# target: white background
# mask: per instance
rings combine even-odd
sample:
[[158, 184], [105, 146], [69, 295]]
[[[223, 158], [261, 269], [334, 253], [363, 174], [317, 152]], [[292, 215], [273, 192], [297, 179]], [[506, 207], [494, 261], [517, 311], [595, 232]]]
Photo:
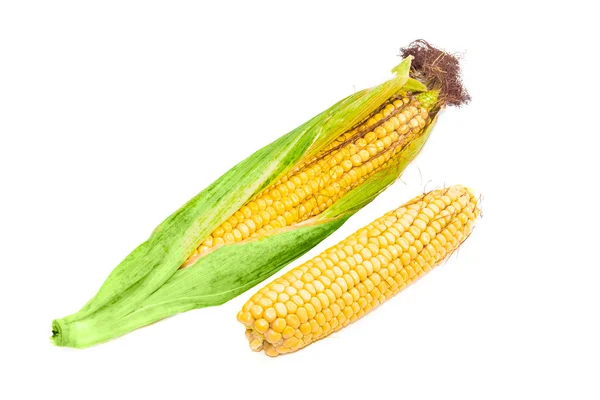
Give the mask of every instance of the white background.
[[[590, 1], [428, 2], [285, 2], [5, 1], [0, 4], [0, 303], [1, 395], [2, 399], [241, 398], [402, 398], [411, 399], [600, 398], [600, 286], [598, 188], [598, 28]], [[389, 78], [400, 47], [421, 37], [450, 51], [464, 52], [463, 75], [474, 101], [465, 108], [445, 110], [424, 151], [408, 169], [402, 179], [294, 266], [424, 190], [460, 182], [483, 194], [483, 216], [469, 240], [450, 261], [357, 323], [295, 354], [273, 359], [251, 352], [235, 315], [253, 290], [220, 307], [198, 310], [171, 318], [108, 343], [84, 350], [56, 348], [49, 341], [51, 320], [75, 312], [92, 295], [115, 265], [149, 234], [158, 223], [235, 163], [350, 93]]]

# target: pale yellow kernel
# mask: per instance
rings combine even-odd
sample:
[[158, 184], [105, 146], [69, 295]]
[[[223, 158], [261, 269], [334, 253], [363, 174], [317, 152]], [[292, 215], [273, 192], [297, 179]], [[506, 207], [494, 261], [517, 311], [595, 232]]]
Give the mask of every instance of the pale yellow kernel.
[[257, 319], [262, 317], [263, 315], [263, 309], [260, 305], [256, 304], [252, 306], [249, 311], [253, 318]]
[[296, 314], [302, 324], [308, 320], [308, 313], [305, 307], [301, 306], [303, 307], [298, 307], [297, 311], [296, 309]]
[[[409, 248], [409, 252], [411, 259], [414, 259], [417, 255], [418, 254], [417, 247], [413, 245]], [[415, 245], [416, 243], [420, 243], [423, 247], [424, 244], [423, 244], [418, 241], [415, 241]]]
[[314, 322], [315, 320], [317, 324], [322, 327], [326, 322], [326, 319], [323, 313], [319, 312], [315, 317]]
[[[259, 300], [258, 305], [264, 309], [266, 309], [272, 306], [273, 302], [272, 301], [269, 297], [263, 297]], [[264, 295], [268, 295], [271, 293], [267, 293]]]
[[441, 233], [447, 241], [451, 241], [453, 236], [451, 231], [448, 229], [444, 229]]
[[451, 205], [452, 201], [452, 198], [447, 195], [442, 195], [440, 199], [441, 199], [446, 207]]
[[280, 302], [278, 302], [274, 304], [274, 307], [278, 317], [283, 318], [285, 318], [287, 314], [287, 310], [286, 306], [282, 303]]
[[429, 218], [422, 213], [418, 216], [418, 217], [413, 223], [418, 229], [422, 231], [426, 229], [427, 227], [427, 221], [426, 221], [422, 219], [423, 217], [427, 218]]
[[[386, 263], [382, 263], [382, 259], [386, 260], [387, 261], [385, 258], [382, 254], [378, 254], [378, 255], [370, 260], [371, 263], [373, 267], [372, 271], [368, 271], [370, 275], [373, 272], [377, 272], [381, 269], [382, 265], [387, 265], [387, 262]], [[364, 267], [368, 269], [368, 265], [363, 263]]]
[[404, 237], [399, 237], [396, 242], [402, 249], [404, 251], [408, 250], [410, 244], [406, 238]]
[[262, 217], [257, 213], [258, 214], [253, 214], [251, 221], [253, 222], [257, 229], [263, 226], [264, 222]]
[[395, 226], [389, 226], [391, 227], [387, 228], [387, 231], [392, 234], [394, 238], [397, 238], [401, 236], [401, 232], [397, 229], [396, 230]]
[[327, 276], [325, 274], [320, 276], [319, 276], [318, 280], [321, 282], [324, 287], [325, 288], [329, 288], [331, 284], [331, 279]]
[[343, 299], [346, 305], [350, 305], [352, 304], [354, 300], [352, 295], [348, 292], [347, 292], [342, 295], [342, 299]]
[[372, 266], [371, 262], [367, 260], [367, 261], [364, 262], [363, 265], [358, 265], [356, 269], [359, 279], [359, 281], [362, 281], [368, 277], [368, 273], [367, 270], [364, 265], [368, 263], [369, 264], [371, 264], [371, 267], [370, 267], [372, 270]]
[[451, 239], [448, 240], [451, 240], [455, 237], [458, 231], [457, 227], [453, 224], [451, 224], [447, 226], [447, 231], [449, 231], [451, 235]]
[[274, 344], [278, 343], [282, 338], [282, 334], [272, 329], [268, 329], [264, 335], [265, 338], [269, 343]]
[[[309, 272], [312, 274], [315, 279], [320, 275], [322, 271], [318, 268], [314, 266], [313, 266], [309, 268]], [[311, 261], [309, 265], [316, 265], [315, 261]]]
[[254, 321], [254, 318], [250, 312], [246, 311], [240, 311], [237, 318], [239, 322], [243, 323], [243, 324], [251, 327]]
[[435, 240], [439, 242], [441, 246], [446, 246], [444, 245], [448, 242], [447, 241], [446, 237], [442, 234], [439, 234], [435, 236]]
[[274, 321], [277, 317], [277, 314], [274, 308], [272, 307], [265, 309], [263, 316], [265, 320], [269, 322], [269, 323]]
[[403, 231], [408, 229], [411, 226], [412, 218], [407, 215], [405, 216], [404, 216], [398, 220], [398, 223], [404, 228]]
[[417, 238], [420, 236], [421, 232], [421, 230], [417, 227], [414, 225], [410, 227], [408, 231], [413, 237]]
[[365, 162], [370, 159], [371, 156], [368, 150], [362, 149], [358, 154], [361, 158], [362, 162]]
[[295, 314], [289, 314], [286, 318], [287, 325], [291, 326], [292, 328], [297, 329], [300, 325], [301, 322], [300, 321], [299, 317]]
[[369, 278], [375, 287], [379, 285], [381, 282], [381, 276], [377, 273], [375, 273]]
[[[292, 300], [297, 306], [301, 306], [304, 304], [304, 300], [298, 295], [293, 295], [289, 298], [291, 298], [291, 302]], [[295, 288], [291, 288], [294, 289], [295, 291]]]
[[331, 310], [332, 309], [327, 308], [322, 311], [322, 312], [325, 317], [326, 321], [329, 322], [333, 318], [333, 314]]
[[285, 288], [286, 287], [282, 284], [278, 283], [271, 285], [271, 289], [278, 293], [280, 293], [284, 292]]
[[366, 298], [366, 294], [360, 298], [357, 302], [360, 308], [363, 309], [367, 306], [367, 302], [368, 303]]
[[261, 318], [261, 319], [256, 320], [254, 323], [254, 329], [258, 332], [262, 334], [264, 334], [269, 328], [269, 322], [266, 320]]
[[428, 251], [423, 251], [422, 250], [421, 255], [426, 262], [429, 263], [431, 261], [432, 257], [431, 253]]
[[348, 306], [344, 308], [343, 313], [346, 318], [350, 318], [354, 313], [352, 307], [350, 306]]
[[212, 235], [210, 235], [201, 243], [204, 245], [210, 247], [213, 245], [213, 239]]
[[363, 161], [362, 157], [358, 154], [354, 154], [354, 155], [350, 157], [350, 160], [354, 166], [359, 166], [361, 165]]
[[371, 292], [371, 294], [374, 300], [374, 303], [378, 304], [378, 300], [381, 296], [382, 295], [380, 290], [378, 289], [380, 288], [375, 287]]
[[318, 293], [316, 297], [320, 303], [322, 307], [323, 308], [327, 308], [329, 305], [329, 298], [323, 293]]
[[284, 339], [283, 346], [287, 348], [292, 348], [297, 346], [300, 340], [294, 337], [292, 337], [285, 340]]
[[273, 301], [273, 302], [277, 300], [278, 296], [278, 293], [273, 290], [272, 291], [269, 287], [268, 290], [265, 291], [264, 296]]
[[343, 277], [339, 277], [338, 279], [337, 277], [335, 282], [339, 285], [342, 290], [342, 292], [344, 292], [348, 290], [348, 286], [347, 282]]
[[441, 210], [441, 208], [435, 203], [437, 202], [430, 202], [427, 207], [427, 209], [431, 211], [431, 215], [432, 214], [430, 218], [434, 218], [434, 216], [438, 214]]
[[306, 323], [302, 323], [299, 329], [302, 334], [304, 335], [308, 335], [310, 334], [312, 330], [311, 325], [309, 322], [304, 322]]
[[328, 297], [330, 304], [336, 300], [337, 298], [337, 297], [334, 292], [330, 289], [326, 289], [324, 293]]
[[420, 240], [424, 246], [425, 245], [429, 244], [431, 237], [427, 232], [423, 232], [420, 237]]
[[321, 312], [322, 310], [322, 305], [317, 296], [311, 298], [310, 303], [314, 308], [317, 313]]
[[[346, 282], [347, 283], [347, 287], [346, 291], [354, 286], [355, 284], [354, 280], [350, 274], [345, 274], [343, 277], [343, 278]], [[357, 281], [356, 283], [358, 283]]]
[[[347, 258], [348, 262], [344, 260], [345, 261], [340, 261], [338, 264], [338, 266], [342, 272], [342, 274], [350, 270], [350, 265], [349, 263], [351, 259], [353, 263], [354, 262], [355, 262], [353, 258], [349, 257]], [[337, 272], [336, 275], [337, 276], [338, 276]]]
[[320, 293], [324, 291], [325, 290], [325, 286], [323, 284], [320, 280], [315, 280], [311, 282], [313, 286], [314, 286], [317, 293]]
[[258, 339], [254, 339], [250, 342], [250, 346], [253, 351], [259, 351], [262, 349], [263, 345], [263, 340], [256, 338]]
[[353, 258], [355, 262], [353, 266], [357, 264], [359, 264], [363, 262], [363, 257], [359, 254], [357, 253], [352, 256], [352, 259], [350, 257], [347, 261], [350, 263], [352, 263], [352, 260]]
[[337, 298], [341, 297], [341, 296], [343, 292], [342, 288], [339, 283], [335, 282], [333, 282], [330, 287], [332, 291], [333, 291]]
[[279, 354], [275, 348], [268, 343], [264, 343], [264, 353], [270, 357], [277, 357]]
[[310, 300], [311, 296], [311, 294], [305, 289], [300, 289], [298, 292], [299, 296], [305, 301], [303, 302], [307, 302]]
[[288, 314], [291, 313], [295, 313], [298, 307], [296, 303], [292, 301], [288, 301], [284, 303]]
[[405, 232], [403, 235], [403, 236], [408, 242], [408, 243], [412, 245], [414, 243], [415, 239], [415, 238], [411, 232]]
[[276, 320], [271, 323], [271, 328], [277, 332], [282, 333], [286, 326], [286, 320], [282, 318], [277, 318]]
[[400, 257], [400, 262], [403, 264], [401, 265], [407, 266], [409, 263], [410, 265], [411, 258], [409, 253], [404, 251]]

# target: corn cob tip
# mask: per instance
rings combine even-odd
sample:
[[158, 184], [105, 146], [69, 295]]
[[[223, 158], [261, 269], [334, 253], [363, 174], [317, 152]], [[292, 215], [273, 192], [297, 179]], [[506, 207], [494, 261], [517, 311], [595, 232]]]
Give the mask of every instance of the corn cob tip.
[[459, 60], [461, 55], [454, 53], [449, 53], [433, 46], [423, 39], [419, 39], [411, 43], [406, 47], [400, 49], [401, 57], [412, 57], [411, 68], [411, 76], [427, 85], [429, 89], [435, 90], [439, 91], [438, 107], [441, 108], [447, 105], [456, 106], [460, 106], [469, 102], [471, 98], [462, 82], [460, 65]]

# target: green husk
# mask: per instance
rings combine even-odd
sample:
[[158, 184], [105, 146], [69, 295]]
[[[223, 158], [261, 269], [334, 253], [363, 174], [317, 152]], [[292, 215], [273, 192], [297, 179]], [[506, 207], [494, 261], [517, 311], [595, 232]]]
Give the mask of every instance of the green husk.
[[358, 92], [344, 99], [299, 127], [258, 151], [231, 169], [160, 224], [147, 241], [140, 245], [119, 264], [108, 277], [98, 292], [79, 312], [53, 322], [53, 341], [56, 345], [83, 348], [105, 341], [174, 314], [193, 309], [222, 304], [265, 279], [313, 247], [343, 224], [349, 217], [374, 198], [398, 177], [407, 164], [414, 158], [427, 138], [433, 124], [416, 140], [412, 142], [395, 158], [399, 161], [372, 176], [358, 188], [349, 192], [321, 215], [296, 226], [285, 228], [261, 239], [225, 245], [199, 258], [185, 269], [178, 269], [205, 237], [251, 198], [284, 174], [300, 160], [315, 154], [341, 134], [366, 118], [388, 99], [401, 90], [407, 83], [417, 91], [423, 90], [409, 75], [411, 57], [407, 57], [394, 69], [395, 77], [379, 86]]

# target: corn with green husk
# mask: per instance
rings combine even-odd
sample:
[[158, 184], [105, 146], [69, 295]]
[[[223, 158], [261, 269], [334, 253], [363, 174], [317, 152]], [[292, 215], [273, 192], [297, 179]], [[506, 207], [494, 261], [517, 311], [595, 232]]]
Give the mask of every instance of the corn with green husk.
[[177, 313], [224, 303], [259, 283], [319, 243], [397, 179], [406, 166], [414, 159], [426, 141], [441, 109], [446, 105], [457, 105], [469, 98], [460, 85], [457, 59], [422, 42], [416, 42], [404, 50], [405, 59], [393, 69], [394, 77], [378, 86], [354, 93], [239, 163], [161, 223], [147, 240], [126, 257], [110, 274], [95, 296], [79, 312], [52, 322], [53, 341], [56, 345], [83, 348], [108, 340]]

